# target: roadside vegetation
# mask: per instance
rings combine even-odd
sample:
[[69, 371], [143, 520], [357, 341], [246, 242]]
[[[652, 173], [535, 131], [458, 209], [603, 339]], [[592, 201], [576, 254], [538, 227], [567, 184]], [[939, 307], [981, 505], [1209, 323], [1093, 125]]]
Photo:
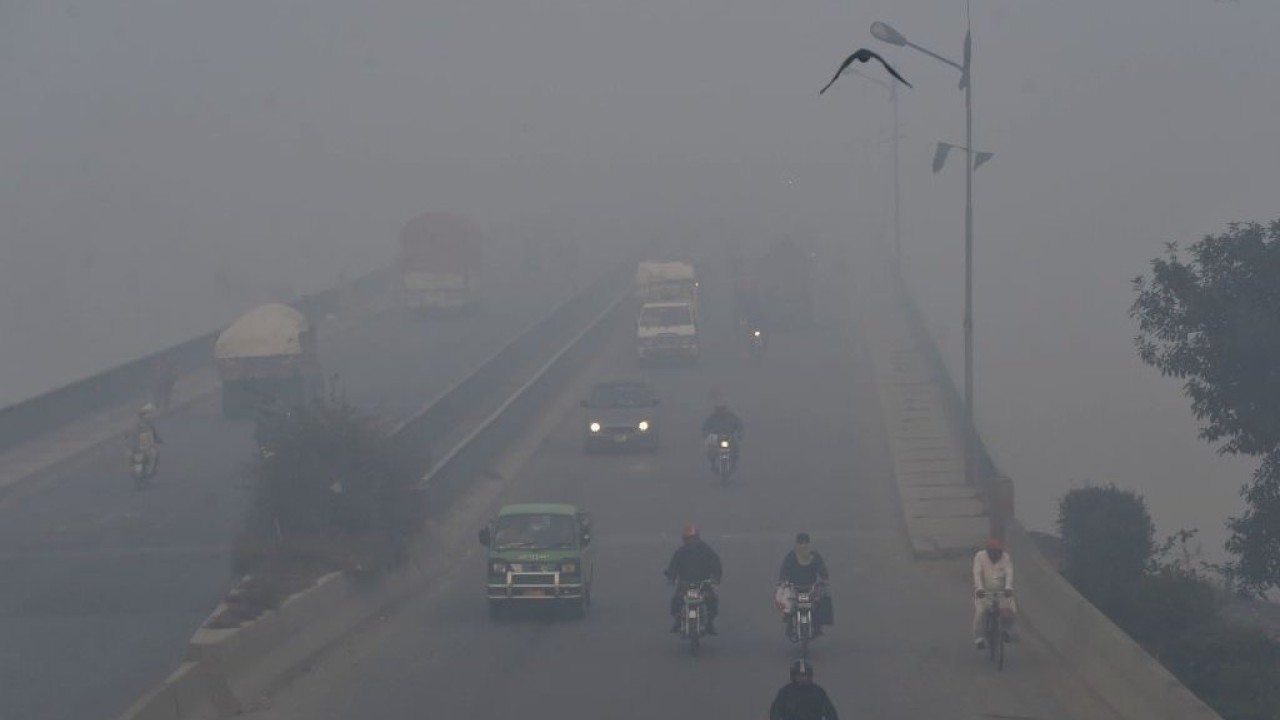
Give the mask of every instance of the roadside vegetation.
[[371, 418], [364, 415], [336, 391], [278, 417], [270, 456], [256, 455], [249, 469], [251, 506], [246, 526], [234, 542], [233, 565], [241, 580], [226, 597], [227, 611], [211, 625], [231, 627], [276, 607], [289, 596], [312, 585], [320, 576], [337, 570], [373, 577], [406, 559], [408, 541], [424, 514], [413, 468], [401, 460], [390, 435]]
[[1130, 311], [1140, 324], [1136, 344], [1141, 359], [1165, 375], [1181, 379], [1193, 413], [1201, 424], [1199, 438], [1215, 445], [1220, 453], [1244, 455], [1258, 459], [1258, 468], [1240, 492], [1245, 502], [1244, 512], [1227, 523], [1231, 533], [1226, 548], [1234, 559], [1224, 568], [1240, 591], [1256, 595], [1280, 588], [1280, 223], [1279, 219], [1268, 224], [1234, 223], [1223, 234], [1207, 236], [1183, 250], [1171, 243], [1163, 256], [1152, 261], [1150, 274], [1133, 280], [1137, 297]]
[[1149, 652], [1192, 691], [1226, 720], [1277, 720], [1280, 716], [1280, 641], [1255, 626], [1242, 624], [1229, 618], [1221, 611], [1240, 591], [1230, 570], [1200, 562], [1193, 544], [1196, 530], [1183, 530], [1158, 543], [1144, 497], [1113, 485], [1076, 488], [1060, 500], [1057, 542], [1040, 534], [1037, 538], [1077, 590]]

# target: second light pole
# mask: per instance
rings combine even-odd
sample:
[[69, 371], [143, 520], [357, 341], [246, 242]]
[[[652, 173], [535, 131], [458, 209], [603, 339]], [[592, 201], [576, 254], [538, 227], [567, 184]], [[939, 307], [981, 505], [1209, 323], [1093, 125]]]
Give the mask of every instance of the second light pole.
[[971, 31], [967, 29], [964, 44], [962, 63], [958, 63], [911, 42], [900, 32], [883, 22], [874, 22], [871, 27], [872, 36], [891, 45], [910, 47], [959, 70], [961, 74], [960, 87], [964, 92], [966, 135], [964, 154], [966, 160], [965, 247], [964, 357], [965, 432], [964, 451], [965, 480], [969, 485], [976, 484], [975, 462], [976, 458], [975, 442], [973, 360], [973, 177], [975, 167], [972, 137], [973, 131], [971, 65]]

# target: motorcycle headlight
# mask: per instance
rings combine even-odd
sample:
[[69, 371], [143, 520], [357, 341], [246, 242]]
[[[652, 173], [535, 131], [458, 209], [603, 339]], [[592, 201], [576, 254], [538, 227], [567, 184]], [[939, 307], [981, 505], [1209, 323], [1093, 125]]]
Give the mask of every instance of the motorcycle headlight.
[[644, 432], [648, 431], [650, 426], [648, 422], [643, 420], [638, 423], [637, 427], [639, 431]]
[[720, 446], [722, 449], [726, 449], [730, 447], [730, 442], [727, 440], [721, 440], [720, 442]]
[[596, 433], [600, 432], [601, 428], [600, 423], [596, 422], [591, 422], [589, 425], [589, 429], [591, 433]]
[[761, 336], [761, 331], [757, 330], [755, 330], [753, 334], [757, 338]]
[[490, 573], [496, 575], [505, 575], [507, 571], [508, 567], [506, 563], [501, 561], [495, 561], [491, 564]]
[[570, 561], [562, 563], [560, 570], [562, 573], [572, 575], [578, 573], [578, 566], [576, 562]]

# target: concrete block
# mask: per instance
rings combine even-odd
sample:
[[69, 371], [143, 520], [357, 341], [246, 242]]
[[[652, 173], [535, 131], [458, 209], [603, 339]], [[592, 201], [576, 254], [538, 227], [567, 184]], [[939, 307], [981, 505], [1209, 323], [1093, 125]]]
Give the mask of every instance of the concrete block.
[[979, 499], [918, 499], [907, 502], [907, 513], [914, 518], [949, 518], [972, 517], [985, 517], [985, 509], [983, 504]]
[[912, 487], [905, 489], [911, 501], [953, 499], [981, 499], [981, 492], [972, 486], [960, 484], [952, 485]]

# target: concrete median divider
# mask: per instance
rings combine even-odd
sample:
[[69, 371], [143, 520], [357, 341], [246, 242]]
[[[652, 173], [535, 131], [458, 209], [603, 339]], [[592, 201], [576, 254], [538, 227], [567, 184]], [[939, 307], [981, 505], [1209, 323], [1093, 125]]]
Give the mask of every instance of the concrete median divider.
[[1034, 629], [1120, 716], [1133, 719], [1170, 720], [1218, 720], [1219, 716], [1100, 611], [1082, 597], [1043, 555], [1017, 521], [1009, 524], [1006, 541], [1017, 568], [1019, 604], [1024, 618]]
[[[622, 317], [629, 294], [628, 274], [635, 263], [627, 260], [579, 295], [565, 302], [479, 366], [472, 373], [393, 429], [395, 440], [424, 468], [419, 490], [426, 495], [428, 514], [443, 515], [457, 496], [525, 428], [525, 424], [599, 347], [598, 341]], [[279, 608], [233, 629], [200, 628], [189, 642], [187, 661], [167, 681], [137, 701], [120, 720], [183, 720], [228, 717], [248, 709], [253, 699], [266, 694], [358, 628], [426, 588], [437, 567], [448, 560], [440, 553], [427, 553], [425, 565], [415, 564], [372, 580], [335, 572], [321, 577], [313, 586], [286, 599]], [[446, 446], [432, 462], [432, 448], [439, 452], [441, 443]]]
[[922, 559], [975, 553], [986, 533], [1003, 535], [1016, 565], [1019, 606], [1024, 627], [1039, 636], [1119, 716], [1133, 720], [1216, 720], [1220, 717], [1084, 597], [1045, 558], [1013, 515], [1014, 482], [1003, 476], [979, 438], [976, 488], [963, 483], [963, 404], [915, 302], [901, 281], [887, 273], [868, 279], [861, 293], [864, 329], [870, 338], [895, 475], [907, 528], [916, 556]]

